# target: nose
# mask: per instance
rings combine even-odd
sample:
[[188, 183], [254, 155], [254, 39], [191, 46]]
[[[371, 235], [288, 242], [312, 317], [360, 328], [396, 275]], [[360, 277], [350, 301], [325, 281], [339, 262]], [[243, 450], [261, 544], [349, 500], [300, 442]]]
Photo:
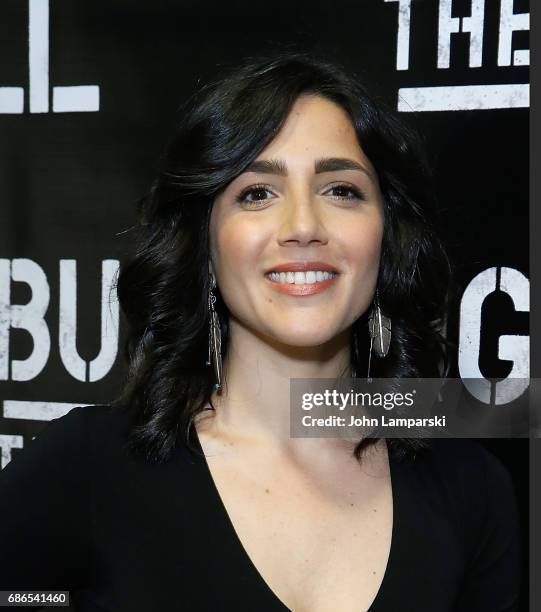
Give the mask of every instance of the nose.
[[315, 242], [326, 244], [328, 240], [328, 235], [321, 216], [321, 211], [318, 209], [316, 200], [308, 194], [299, 194], [289, 198], [284, 209], [283, 217], [280, 226], [277, 239], [280, 245], [284, 245], [289, 246], [293, 245], [304, 246], [310, 245]]

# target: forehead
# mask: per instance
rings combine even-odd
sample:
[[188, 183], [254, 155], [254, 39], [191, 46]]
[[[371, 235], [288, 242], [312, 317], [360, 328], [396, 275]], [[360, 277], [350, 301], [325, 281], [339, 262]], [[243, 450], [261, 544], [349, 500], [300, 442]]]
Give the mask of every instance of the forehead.
[[303, 95], [296, 100], [281, 130], [270, 144], [265, 148], [260, 157], [276, 156], [289, 154], [304, 155], [320, 155], [331, 156], [347, 155], [362, 161], [366, 160], [349, 115], [339, 105], [324, 97], [315, 95]]

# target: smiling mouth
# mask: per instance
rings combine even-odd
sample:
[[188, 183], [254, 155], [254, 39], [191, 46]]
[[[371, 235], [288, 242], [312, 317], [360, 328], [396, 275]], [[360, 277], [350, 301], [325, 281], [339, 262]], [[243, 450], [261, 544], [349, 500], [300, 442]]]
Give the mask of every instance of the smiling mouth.
[[306, 296], [316, 294], [324, 291], [334, 285], [339, 275], [337, 272], [332, 272], [311, 270], [307, 271], [270, 272], [265, 274], [265, 278], [273, 289], [281, 293], [296, 296]]
[[299, 285], [314, 284], [323, 282], [332, 279], [338, 275], [339, 273], [323, 271], [317, 271], [308, 271], [268, 272], [265, 276], [274, 282], [282, 284]]

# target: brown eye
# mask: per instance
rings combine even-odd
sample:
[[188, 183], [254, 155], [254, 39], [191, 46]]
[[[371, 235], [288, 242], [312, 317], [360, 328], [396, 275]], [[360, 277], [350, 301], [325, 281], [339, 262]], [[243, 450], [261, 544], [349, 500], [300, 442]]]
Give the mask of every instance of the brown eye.
[[366, 199], [364, 195], [357, 189], [351, 186], [342, 184], [340, 185], [336, 185], [331, 188], [328, 192], [336, 192], [330, 197], [335, 197], [341, 199], [351, 200], [356, 199]]
[[264, 185], [254, 185], [242, 191], [236, 198], [236, 202], [240, 204], [255, 204], [264, 202], [269, 199], [265, 194], [272, 194], [268, 186]]

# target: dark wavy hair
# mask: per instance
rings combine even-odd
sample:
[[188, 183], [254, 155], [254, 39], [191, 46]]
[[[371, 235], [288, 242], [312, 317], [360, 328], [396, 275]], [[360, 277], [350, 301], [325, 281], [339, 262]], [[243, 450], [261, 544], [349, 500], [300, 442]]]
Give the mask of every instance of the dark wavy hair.
[[[376, 170], [384, 203], [384, 231], [377, 288], [382, 311], [392, 319], [392, 339], [388, 356], [371, 362], [371, 376], [389, 378], [446, 376], [449, 365], [449, 345], [441, 331], [445, 322], [451, 267], [438, 235], [434, 189], [419, 134], [400, 120], [398, 114], [370, 96], [358, 77], [337, 63], [294, 51], [267, 57], [250, 58], [219, 79], [201, 88], [180, 108], [173, 134], [159, 162], [157, 175], [147, 195], [140, 200], [134, 239], [135, 251], [130, 260], [122, 264], [117, 282], [118, 299], [130, 328], [125, 351], [129, 366], [122, 392], [112, 404], [130, 412], [134, 418], [127, 443], [130, 451], [154, 462], [166, 462], [181, 442], [193, 450], [193, 418], [210, 403], [214, 382], [213, 369], [205, 365], [208, 356], [209, 216], [216, 196], [255, 159], [279, 132], [298, 96], [305, 94], [319, 95], [336, 103], [348, 113], [363, 149]], [[351, 367], [356, 373], [366, 372], [369, 341], [366, 312], [351, 327]], [[401, 458], [427, 447], [420, 439], [389, 439], [390, 455]], [[218, 290], [216, 306], [220, 318], [223, 356], [228, 347], [228, 312]], [[358, 460], [363, 449], [378, 440], [375, 436], [361, 439], [353, 451]]]

